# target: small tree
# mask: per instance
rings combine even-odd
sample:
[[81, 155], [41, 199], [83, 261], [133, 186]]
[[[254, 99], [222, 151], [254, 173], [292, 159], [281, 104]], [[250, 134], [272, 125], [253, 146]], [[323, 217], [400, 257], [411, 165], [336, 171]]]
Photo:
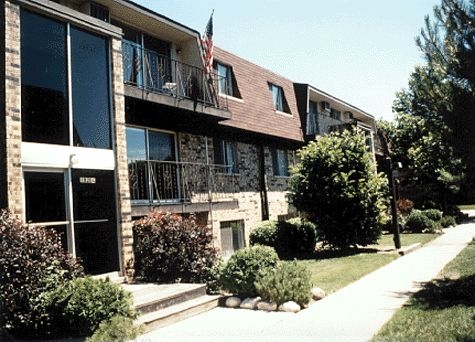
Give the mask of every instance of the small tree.
[[301, 161], [295, 166], [291, 180], [290, 200], [297, 209], [307, 214], [310, 220], [316, 223], [319, 234], [326, 243], [338, 248], [347, 248], [358, 244], [364, 246], [376, 242], [381, 232], [381, 227], [386, 217], [387, 201], [385, 197], [387, 193], [387, 180], [384, 175], [376, 173], [375, 166], [371, 155], [367, 150], [364, 137], [358, 129], [355, 128], [317, 138], [299, 151]]

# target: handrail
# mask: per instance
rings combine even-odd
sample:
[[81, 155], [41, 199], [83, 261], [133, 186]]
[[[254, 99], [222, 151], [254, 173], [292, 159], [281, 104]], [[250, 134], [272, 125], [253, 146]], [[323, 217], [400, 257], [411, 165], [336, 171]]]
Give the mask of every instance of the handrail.
[[225, 200], [232, 199], [239, 190], [239, 174], [233, 174], [231, 165], [208, 164], [189, 162], [145, 160], [129, 160], [129, 169], [130, 189], [132, 202], [136, 204], [141, 203], [150, 204], [164, 202], [189, 202], [193, 203]]
[[181, 99], [185, 99], [192, 100], [195, 104], [200, 103], [206, 106], [227, 110], [227, 98], [218, 96], [218, 85], [221, 79], [226, 79], [214, 73], [206, 74], [203, 68], [196, 67], [168, 57], [160, 54], [152, 50], [146, 49], [139, 44], [128, 41], [122, 41], [122, 48], [124, 75], [124, 82], [149, 91], [169, 95]]

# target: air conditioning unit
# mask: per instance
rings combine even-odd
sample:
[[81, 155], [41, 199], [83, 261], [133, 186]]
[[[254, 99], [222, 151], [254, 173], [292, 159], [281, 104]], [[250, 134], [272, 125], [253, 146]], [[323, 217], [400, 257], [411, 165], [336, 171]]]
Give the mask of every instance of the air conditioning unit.
[[331, 110], [330, 103], [325, 101], [321, 101], [320, 104], [321, 111], [326, 113], [330, 113]]
[[86, 1], [82, 6], [82, 10], [86, 13], [93, 17], [105, 22], [110, 22], [110, 12], [108, 7], [99, 4], [92, 1]]

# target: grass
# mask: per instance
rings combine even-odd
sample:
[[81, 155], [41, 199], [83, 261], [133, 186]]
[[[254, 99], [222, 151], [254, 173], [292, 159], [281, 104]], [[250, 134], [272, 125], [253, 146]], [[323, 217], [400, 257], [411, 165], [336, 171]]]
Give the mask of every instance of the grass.
[[475, 204], [468, 204], [464, 205], [458, 205], [457, 207], [461, 210], [475, 210]]
[[425, 284], [421, 290], [411, 297], [408, 303], [403, 308], [399, 310], [372, 341], [377, 342], [394, 341], [461, 342], [475, 341], [475, 243], [472, 242], [452, 261], [444, 268], [436, 279]]
[[[312, 274], [312, 284], [321, 288], [328, 294], [336, 291], [385, 265], [398, 258], [397, 253], [387, 254], [383, 254], [377, 253], [378, 249], [385, 246], [394, 246], [393, 239], [393, 235], [387, 234], [381, 237], [378, 245], [372, 245], [365, 248], [352, 249], [348, 251], [338, 251], [326, 250], [318, 251], [314, 259], [298, 261], [307, 267]], [[438, 234], [401, 234], [401, 242], [402, 246], [407, 246], [419, 242], [424, 244], [436, 238]]]
[[362, 254], [351, 255], [334, 258], [315, 260], [304, 260], [299, 262], [304, 264], [312, 274], [312, 284], [321, 288], [328, 294], [334, 292], [359, 279], [365, 275], [370, 273], [396, 259], [398, 256], [394, 254], [360, 253]]
[[[431, 241], [439, 236], [438, 234], [425, 234], [427, 233], [416, 234], [400, 233], [401, 246], [408, 246], [418, 242], [425, 244]], [[383, 234], [378, 241], [378, 246], [394, 246], [393, 238], [394, 234]]]

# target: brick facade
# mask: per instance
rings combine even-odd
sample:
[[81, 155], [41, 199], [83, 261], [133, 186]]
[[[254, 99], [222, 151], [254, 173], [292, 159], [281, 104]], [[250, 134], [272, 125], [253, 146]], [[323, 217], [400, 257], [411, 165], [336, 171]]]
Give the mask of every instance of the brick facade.
[[21, 62], [20, 57], [20, 9], [18, 5], [6, 0], [4, 5], [5, 27], [4, 31], [5, 33], [5, 88], [5, 115], [3, 119], [5, 136], [2, 140], [5, 144], [5, 154], [6, 168], [4, 173], [6, 177], [8, 209], [18, 217], [22, 217], [23, 211], [22, 183], [21, 162], [21, 73], [20, 66]]

